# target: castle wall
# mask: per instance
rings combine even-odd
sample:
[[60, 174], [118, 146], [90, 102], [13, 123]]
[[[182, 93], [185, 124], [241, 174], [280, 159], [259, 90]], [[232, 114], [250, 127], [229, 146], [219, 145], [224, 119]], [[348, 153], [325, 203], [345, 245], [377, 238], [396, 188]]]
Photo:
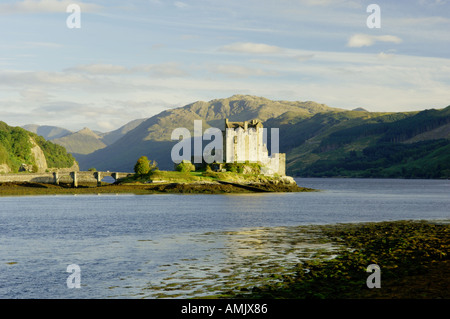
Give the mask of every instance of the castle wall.
[[252, 129], [245, 130], [241, 128], [236, 129], [226, 129], [224, 140], [225, 162], [243, 162], [248, 161], [253, 162], [257, 162], [264, 156], [263, 133], [262, 129]]
[[266, 161], [262, 162], [263, 167], [262, 169], [262, 173], [266, 175], [272, 175], [276, 174], [280, 176], [285, 176], [286, 174], [286, 164], [285, 166], [286, 157], [285, 153], [277, 153], [275, 154], [274, 154], [270, 157], [266, 158]]

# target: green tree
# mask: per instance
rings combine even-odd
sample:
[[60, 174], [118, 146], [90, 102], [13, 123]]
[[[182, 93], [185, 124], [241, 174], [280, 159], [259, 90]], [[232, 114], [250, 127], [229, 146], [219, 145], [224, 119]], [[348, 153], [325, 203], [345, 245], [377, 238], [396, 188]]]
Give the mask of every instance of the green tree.
[[134, 167], [134, 170], [137, 175], [143, 175], [147, 174], [150, 170], [150, 164], [148, 158], [145, 156], [141, 156], [138, 160]]
[[137, 175], [145, 175], [157, 169], [157, 164], [155, 161], [151, 161], [145, 156], [141, 156], [136, 163], [134, 167], [134, 170]]

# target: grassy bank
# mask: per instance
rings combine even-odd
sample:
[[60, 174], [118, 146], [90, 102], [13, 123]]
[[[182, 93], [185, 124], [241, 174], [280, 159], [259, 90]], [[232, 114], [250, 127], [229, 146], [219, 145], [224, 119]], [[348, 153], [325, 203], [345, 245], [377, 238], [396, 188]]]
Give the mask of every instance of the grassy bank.
[[[156, 182], [173, 183], [181, 183], [204, 182], [208, 183], [221, 181], [244, 184], [270, 184], [289, 183], [290, 177], [282, 176], [268, 176], [260, 174], [246, 174], [228, 171], [226, 172], [202, 171], [183, 172], [175, 171], [164, 171], [156, 170], [144, 175], [135, 175], [125, 178], [120, 181], [120, 184], [127, 184], [139, 182], [142, 183]], [[291, 183], [295, 183], [293, 179]]]
[[[344, 298], [409, 298], [427, 299], [432, 298], [450, 298], [450, 261], [448, 256], [450, 245], [450, 225], [446, 223], [438, 223], [422, 221], [397, 221], [389, 222], [312, 226], [323, 235], [325, 239], [343, 247], [335, 258], [320, 257], [302, 261], [293, 269], [288, 272], [277, 274], [261, 273], [260, 285], [256, 285], [252, 288], [244, 288], [227, 292], [215, 298], [297, 298], [319, 298], [323, 299]], [[370, 274], [366, 270], [369, 264], [377, 264], [381, 269], [381, 288], [368, 289], [366, 281]], [[264, 283], [269, 278], [275, 276], [280, 279], [269, 284]]]

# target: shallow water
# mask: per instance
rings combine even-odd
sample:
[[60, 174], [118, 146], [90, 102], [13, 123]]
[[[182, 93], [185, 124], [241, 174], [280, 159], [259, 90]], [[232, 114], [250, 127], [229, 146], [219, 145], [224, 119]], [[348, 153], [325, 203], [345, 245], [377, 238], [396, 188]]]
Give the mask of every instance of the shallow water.
[[[412, 219], [450, 219], [450, 180], [332, 179], [296, 179], [300, 186], [316, 188], [323, 191], [308, 193], [209, 195], [113, 195], [0, 197], [0, 298], [140, 298], [200, 296], [217, 292], [221, 286], [228, 288], [240, 280], [252, 285], [252, 277], [258, 277], [258, 269], [285, 267], [296, 264], [300, 258], [311, 256], [318, 248], [329, 248], [327, 244], [313, 243], [305, 236], [305, 245], [289, 245], [289, 237], [302, 235], [294, 226], [301, 225]], [[65, 271], [69, 264], [78, 264], [81, 270], [81, 289], [68, 289], [66, 282], [70, 274]]]

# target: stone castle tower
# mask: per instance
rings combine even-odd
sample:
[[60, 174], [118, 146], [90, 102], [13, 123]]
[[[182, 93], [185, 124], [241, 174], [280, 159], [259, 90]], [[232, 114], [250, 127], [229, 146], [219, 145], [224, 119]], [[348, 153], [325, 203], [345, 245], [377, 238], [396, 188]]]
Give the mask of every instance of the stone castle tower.
[[285, 176], [286, 164], [285, 165], [286, 158], [285, 153], [276, 153], [269, 156], [267, 146], [264, 142], [264, 129], [261, 121], [257, 120], [253, 120], [241, 122], [231, 122], [227, 119], [225, 119], [225, 129], [223, 132], [223, 139], [224, 161], [228, 163], [249, 161], [254, 163], [259, 162], [262, 166], [262, 173], [269, 175], [277, 174], [281, 176]]

